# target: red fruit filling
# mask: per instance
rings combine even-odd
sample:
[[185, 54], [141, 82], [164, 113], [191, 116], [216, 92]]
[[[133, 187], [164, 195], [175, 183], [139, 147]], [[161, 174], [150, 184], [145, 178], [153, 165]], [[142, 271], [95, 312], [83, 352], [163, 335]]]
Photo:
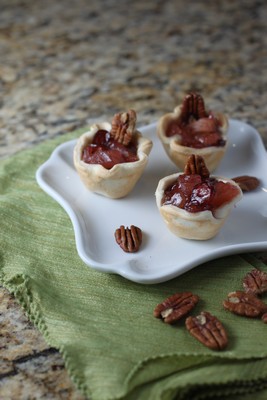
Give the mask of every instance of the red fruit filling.
[[95, 135], [92, 142], [83, 149], [82, 159], [85, 163], [94, 164], [101, 164], [105, 169], [110, 169], [116, 164], [138, 161], [137, 150], [137, 146], [135, 143], [131, 143], [127, 146], [125, 146], [120, 143], [116, 141], [111, 137], [109, 132], [105, 130], [99, 130]]
[[217, 180], [214, 178], [210, 177], [206, 179], [197, 174], [187, 175], [181, 174], [175, 182], [168, 186], [165, 190], [162, 202], [162, 205], [166, 205], [171, 204], [192, 213], [208, 210], [212, 212], [216, 209], [228, 203], [236, 197], [240, 193], [237, 187], [230, 183]]
[[169, 137], [179, 134], [181, 137], [181, 145], [193, 148], [203, 148], [213, 146], [221, 147], [225, 145], [226, 141], [222, 137], [219, 129], [220, 127], [220, 121], [211, 114], [206, 118], [201, 118], [197, 120], [193, 119], [187, 123], [178, 121], [172, 121], [169, 125], [166, 132], [166, 136]]

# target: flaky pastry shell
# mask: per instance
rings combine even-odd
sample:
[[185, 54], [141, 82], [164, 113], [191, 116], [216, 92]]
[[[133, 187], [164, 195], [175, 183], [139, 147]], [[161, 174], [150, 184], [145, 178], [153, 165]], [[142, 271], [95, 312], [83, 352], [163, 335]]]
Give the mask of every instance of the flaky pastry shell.
[[222, 227], [231, 211], [237, 202], [240, 201], [243, 195], [239, 185], [234, 182], [233, 180], [218, 176], [214, 177], [218, 180], [231, 183], [234, 186], [238, 188], [239, 194], [228, 203], [216, 209], [214, 213], [208, 210], [194, 213], [192, 213], [173, 205], [162, 205], [162, 201], [165, 189], [173, 182], [176, 180], [181, 173], [176, 173], [163, 178], [159, 182], [155, 193], [157, 206], [163, 219], [169, 230], [177, 236], [188, 239], [201, 240], [206, 240], [210, 239], [216, 235]]
[[143, 137], [141, 133], [137, 130], [133, 133], [137, 138], [137, 154], [139, 159], [134, 162], [123, 163], [114, 165], [111, 169], [107, 169], [99, 164], [91, 164], [85, 163], [82, 159], [83, 150], [87, 145], [91, 143], [97, 131], [103, 129], [110, 132], [111, 128], [111, 124], [107, 122], [102, 122], [104, 123], [95, 124], [85, 133], [79, 138], [75, 147], [73, 156], [74, 164], [80, 178], [84, 184], [90, 191], [115, 199], [125, 197], [132, 190], [144, 171], [148, 161], [148, 156], [152, 147], [152, 142], [150, 139]]
[[[174, 164], [181, 170], [183, 170], [189, 156], [193, 154], [199, 155], [204, 158], [206, 165], [210, 172], [215, 170], [224, 156], [227, 146], [227, 140], [224, 146], [212, 146], [198, 149], [181, 145], [181, 137], [179, 134], [169, 137], [166, 136], [167, 128], [172, 121], [177, 121], [181, 113], [182, 105], [178, 105], [172, 113], [168, 113], [162, 116], [158, 122], [157, 129], [157, 134], [167, 154]], [[224, 114], [212, 112], [213, 114], [221, 123], [220, 131], [222, 135], [222, 139], [226, 140], [229, 125], [228, 118]]]

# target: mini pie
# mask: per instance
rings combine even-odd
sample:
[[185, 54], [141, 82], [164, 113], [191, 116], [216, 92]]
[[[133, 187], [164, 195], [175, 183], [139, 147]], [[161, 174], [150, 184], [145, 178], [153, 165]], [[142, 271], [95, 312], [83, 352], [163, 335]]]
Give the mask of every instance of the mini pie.
[[184, 173], [175, 173], [160, 180], [155, 193], [157, 206], [164, 221], [171, 232], [182, 238], [198, 240], [206, 240], [215, 236], [222, 227], [235, 204], [242, 198], [242, 191], [237, 183], [230, 179], [220, 177], [210, 176], [203, 158], [200, 156], [191, 155], [185, 167]]
[[[115, 199], [124, 197], [132, 190], [144, 171], [148, 161], [148, 156], [152, 147], [152, 142], [150, 139], [143, 137], [141, 133], [135, 128], [136, 120], [136, 114], [134, 110], [129, 110], [128, 112], [115, 114], [111, 124], [109, 122], [105, 122], [93, 125], [88, 132], [84, 133], [78, 140], [74, 150], [74, 165], [78, 173], [80, 178], [84, 184], [90, 191]], [[135, 161], [121, 161], [106, 168], [100, 163], [88, 163], [83, 160], [85, 149], [91, 146], [96, 135], [99, 131], [106, 133], [112, 137], [113, 145], [118, 146], [119, 150], [125, 148], [126, 150], [134, 144], [136, 151]], [[105, 159], [105, 155], [103, 150], [103, 159]]]
[[206, 112], [203, 98], [198, 93], [189, 93], [184, 99], [182, 104], [176, 107], [172, 113], [167, 113], [160, 118], [157, 128], [157, 134], [168, 156], [179, 169], [183, 170], [189, 156], [193, 154], [199, 155], [203, 157], [210, 172], [214, 171], [225, 154], [227, 143], [228, 119], [223, 113]]

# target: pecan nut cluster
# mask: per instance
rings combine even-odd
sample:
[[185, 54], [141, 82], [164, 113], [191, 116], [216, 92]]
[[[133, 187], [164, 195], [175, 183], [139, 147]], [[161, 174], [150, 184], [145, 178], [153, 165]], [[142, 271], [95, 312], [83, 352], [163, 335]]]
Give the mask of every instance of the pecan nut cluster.
[[130, 253], [137, 252], [139, 249], [141, 245], [142, 241], [142, 231], [139, 227], [132, 225], [129, 228], [122, 225], [121, 224], [120, 228], [116, 229], [114, 236], [116, 241], [122, 249], [126, 252]]
[[261, 318], [264, 323], [267, 323], [267, 306], [258, 296], [267, 291], [267, 273], [254, 268], [253, 270], [246, 274], [246, 275], [243, 279], [243, 285], [244, 291], [237, 290], [228, 294], [227, 299], [223, 301], [223, 307], [227, 310], [237, 315], [252, 318]]
[[[186, 316], [185, 326], [188, 332], [201, 343], [212, 350], [222, 350], [226, 348], [228, 344], [228, 337], [226, 329], [218, 318], [207, 311], [202, 311], [198, 316], [187, 316], [187, 315], [196, 305], [199, 301], [199, 297], [190, 292], [183, 292], [177, 293], [169, 297], [155, 307], [153, 315], [157, 318], [161, 318], [166, 324], [173, 324]], [[267, 291], [267, 273], [253, 268], [243, 279], [243, 283], [244, 291], [237, 290], [228, 294], [227, 299], [223, 301], [223, 308], [235, 314], [251, 318], [261, 318], [262, 322], [267, 324], [267, 305], [258, 296]]]
[[[204, 310], [201, 314], [195, 317], [190, 316], [186, 318], [185, 323], [186, 328], [192, 336], [194, 336], [200, 343], [213, 350], [222, 350], [227, 346], [228, 342], [227, 334], [222, 324], [217, 318]], [[175, 323], [184, 317], [195, 307], [199, 300], [199, 297], [190, 292], [180, 292], [182, 293], [177, 293], [169, 297], [155, 307], [153, 315], [157, 318], [161, 318], [166, 324], [173, 324]]]

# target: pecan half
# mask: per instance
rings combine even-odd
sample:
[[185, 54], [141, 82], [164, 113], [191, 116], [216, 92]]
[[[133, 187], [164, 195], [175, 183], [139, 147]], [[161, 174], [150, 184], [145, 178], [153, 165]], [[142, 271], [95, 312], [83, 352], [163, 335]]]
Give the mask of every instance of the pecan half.
[[208, 115], [205, 109], [205, 107], [204, 100], [200, 94], [193, 92], [192, 92], [185, 96], [185, 97], [182, 104], [180, 117], [180, 121], [183, 123], [188, 123], [192, 117], [196, 120], [208, 117]]
[[130, 109], [128, 112], [120, 113], [114, 115], [113, 119], [111, 124], [112, 126], [110, 134], [116, 141], [126, 146], [131, 142], [133, 134], [135, 130], [136, 120], [137, 119], [135, 111]]
[[243, 280], [243, 285], [245, 292], [250, 293], [252, 293], [256, 295], [260, 295], [265, 292], [267, 291], [267, 273], [259, 270], [255, 268], [248, 273], [246, 275]]
[[191, 311], [199, 301], [199, 296], [195, 295], [190, 292], [183, 292], [181, 293], [177, 293], [169, 297], [155, 307], [153, 315], [157, 318], [160, 318], [164, 320], [165, 323], [172, 324], [179, 320]]
[[253, 318], [260, 317], [267, 312], [267, 305], [265, 304], [253, 294], [240, 291], [236, 291], [228, 294], [228, 298], [223, 303], [224, 308], [233, 313], [242, 316]]
[[122, 225], [121, 224], [120, 228], [116, 229], [114, 236], [115, 236], [116, 241], [122, 249], [126, 252], [137, 252], [139, 249], [141, 245], [142, 241], [142, 230], [138, 227], [131, 225], [130, 228], [126, 227], [126, 228]]
[[225, 348], [228, 343], [228, 339], [226, 331], [219, 319], [208, 312], [203, 311], [199, 316], [193, 317], [191, 316], [187, 318], [185, 323], [186, 327], [190, 334], [207, 347], [213, 350], [221, 350]]
[[206, 166], [205, 161], [203, 157], [198, 155], [192, 154], [192, 155], [188, 157], [187, 162], [184, 169], [184, 174], [188, 175], [195, 174], [201, 175], [204, 178], [208, 178], [210, 174], [209, 171]]
[[244, 175], [245, 176], [240, 176], [232, 178], [239, 186], [242, 191], [245, 192], [251, 191], [256, 189], [259, 186], [260, 182], [258, 178], [252, 176]]

